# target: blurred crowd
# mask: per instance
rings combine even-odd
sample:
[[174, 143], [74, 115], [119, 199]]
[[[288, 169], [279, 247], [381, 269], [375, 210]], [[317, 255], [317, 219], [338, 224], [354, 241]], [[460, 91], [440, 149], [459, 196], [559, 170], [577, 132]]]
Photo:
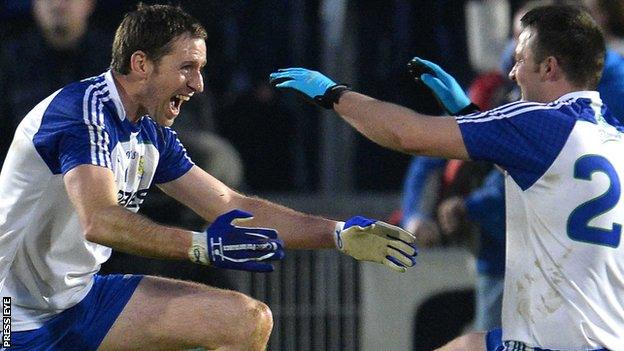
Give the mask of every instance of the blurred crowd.
[[[353, 58], [354, 81], [347, 82], [368, 94], [425, 111], [436, 112], [439, 108], [427, 92], [415, 86], [406, 73], [405, 64], [412, 56], [418, 55], [439, 62], [463, 83], [469, 83], [476, 73], [469, 64], [463, 1], [333, 1], [329, 0], [209, 1], [176, 1], [203, 22], [208, 31], [208, 65], [205, 70], [207, 91], [188, 105], [175, 127], [196, 161], [225, 166], [226, 160], [214, 160], [224, 153], [240, 158], [238, 174], [214, 174], [233, 178], [230, 183], [252, 192], [275, 191], [314, 192], [319, 186], [320, 145], [321, 141], [319, 110], [302, 104], [294, 98], [275, 99], [275, 92], [267, 86], [267, 74], [278, 67], [297, 66], [323, 69], [324, 11], [339, 3], [347, 3], [344, 25], [350, 29], [339, 51]], [[0, 111], [1, 130], [0, 155], [7, 149], [14, 127], [35, 103], [68, 82], [99, 74], [108, 68], [113, 31], [125, 11], [133, 8], [138, 1], [52, 0], [1, 0], [0, 5], [0, 35], [2, 39], [0, 65], [0, 91], [3, 95]], [[409, 158], [380, 148], [358, 136], [353, 144], [355, 159], [345, 170], [353, 175], [354, 190], [398, 190]], [[208, 142], [191, 131], [207, 132], [219, 137]], [[195, 148], [220, 151], [207, 155]], [[368, 167], [368, 162], [373, 162], [380, 167]], [[390, 168], [397, 172], [381, 172]]]

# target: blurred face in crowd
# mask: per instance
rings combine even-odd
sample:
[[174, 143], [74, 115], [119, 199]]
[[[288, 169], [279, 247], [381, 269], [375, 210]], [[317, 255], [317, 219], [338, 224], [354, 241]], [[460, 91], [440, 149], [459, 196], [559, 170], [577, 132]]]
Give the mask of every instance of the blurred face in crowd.
[[598, 0], [586, 0], [583, 2], [600, 28], [601, 27], [606, 32], [608, 32], [608, 26], [609, 28], [608, 22], [609, 14], [605, 12], [605, 8], [601, 7]]
[[95, 0], [33, 0], [33, 14], [37, 23], [42, 30], [46, 38], [54, 47], [63, 48], [69, 47], [76, 43], [86, 32], [89, 17], [93, 11], [95, 6]]
[[542, 80], [539, 63], [535, 62], [535, 56], [533, 50], [536, 40], [537, 34], [534, 29], [528, 27], [520, 33], [515, 51], [515, 64], [509, 74], [509, 78], [515, 81], [521, 90], [522, 100], [526, 101], [543, 102], [547, 102], [542, 100]]
[[201, 70], [206, 65], [206, 46], [203, 38], [194, 38], [188, 35], [182, 35], [173, 39], [171, 52], [165, 55], [157, 62], [149, 62], [152, 68], [147, 74], [145, 85], [146, 89], [143, 95], [143, 112], [147, 113], [160, 125], [170, 127], [180, 112], [181, 106], [195, 94], [203, 91], [204, 86]]

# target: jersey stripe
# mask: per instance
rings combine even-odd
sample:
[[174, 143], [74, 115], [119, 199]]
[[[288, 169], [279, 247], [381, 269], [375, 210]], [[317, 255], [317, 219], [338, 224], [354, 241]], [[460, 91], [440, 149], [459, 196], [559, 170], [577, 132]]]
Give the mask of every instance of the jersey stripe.
[[102, 156], [106, 167], [111, 168], [110, 155], [109, 146], [110, 142], [108, 133], [107, 133], [100, 129], [104, 128], [105, 125], [103, 107], [104, 109], [104, 103], [111, 100], [110, 94], [108, 90], [106, 91], [98, 101], [98, 128], [100, 132], [99, 135], [103, 136], [102, 145]]
[[83, 103], [83, 118], [89, 132], [90, 142], [91, 164], [108, 167], [110, 168], [110, 157], [108, 147], [109, 139], [104, 131], [103, 102], [110, 100], [108, 88], [105, 81], [103, 80], [88, 87], [84, 94]]
[[545, 104], [527, 103], [523, 103], [519, 105], [512, 106], [509, 108], [505, 108], [493, 113], [494, 110], [482, 113], [464, 116], [460, 116], [456, 118], [457, 124], [466, 123], [479, 123], [513, 117], [522, 114], [539, 110], [555, 110], [571, 104], [577, 100], [575, 99], [566, 99], [568, 100], [558, 101], [555, 104], [551, 103]]

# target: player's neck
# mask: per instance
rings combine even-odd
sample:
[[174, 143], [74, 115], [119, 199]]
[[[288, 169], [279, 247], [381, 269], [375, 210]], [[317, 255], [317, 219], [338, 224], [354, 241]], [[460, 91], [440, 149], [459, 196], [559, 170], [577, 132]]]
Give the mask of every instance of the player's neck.
[[139, 102], [139, 89], [136, 88], [137, 84], [130, 75], [124, 75], [112, 71], [113, 80], [118, 92], [127, 117], [130, 122], [136, 123], [145, 113], [144, 109]]
[[549, 102], [554, 101], [569, 93], [580, 91], [593, 90], [587, 87], [582, 87], [574, 85], [569, 82], [565, 81], [561, 81], [554, 84], [544, 90], [544, 94], [541, 102]]

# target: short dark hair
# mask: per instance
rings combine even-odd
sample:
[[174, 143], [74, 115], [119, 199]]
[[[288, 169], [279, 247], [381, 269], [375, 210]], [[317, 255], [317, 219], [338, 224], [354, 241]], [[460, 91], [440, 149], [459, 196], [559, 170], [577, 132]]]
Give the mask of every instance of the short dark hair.
[[537, 39], [532, 49], [535, 56], [535, 63], [539, 63], [549, 56], [555, 56], [568, 80], [578, 86], [593, 89], [597, 87], [602, 73], [606, 48], [604, 38], [599, 27], [588, 13], [581, 6], [563, 5], [549, 5], [535, 8], [526, 13], [521, 19], [522, 29], [529, 27], [536, 30]]
[[127, 75], [130, 71], [130, 59], [133, 53], [139, 50], [143, 51], [151, 61], [158, 63], [160, 59], [171, 51], [174, 39], [182, 35], [188, 35], [193, 38], [206, 39], [207, 33], [203, 26], [194, 18], [177, 6], [163, 5], [147, 5], [139, 3], [136, 10], [126, 14], [116, 31], [112, 49], [111, 69], [119, 73]]

